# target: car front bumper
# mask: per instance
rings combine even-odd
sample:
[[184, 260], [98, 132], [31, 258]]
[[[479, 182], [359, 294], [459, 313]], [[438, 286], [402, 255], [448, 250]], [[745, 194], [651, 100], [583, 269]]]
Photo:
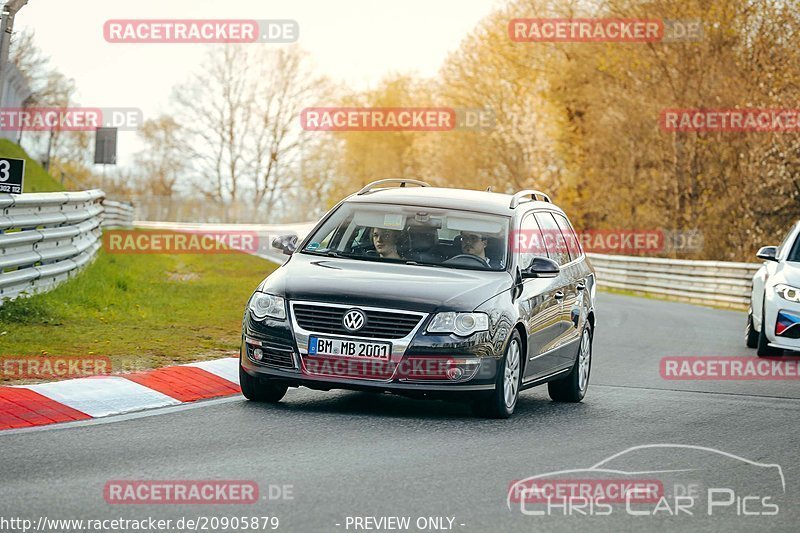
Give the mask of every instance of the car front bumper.
[[777, 295], [773, 289], [767, 293], [765, 304], [765, 322], [762, 326], [771, 347], [793, 351], [800, 351], [800, 303], [792, 302], [784, 299]]
[[[465, 339], [449, 335], [423, 334], [424, 318], [408, 339], [392, 340], [392, 354], [387, 361], [375, 361], [351, 357], [320, 357], [308, 354], [308, 339], [313, 333], [298, 328], [288, 320], [253, 321], [248, 312], [244, 318], [240, 360], [243, 370], [251, 376], [281, 380], [292, 386], [303, 386], [320, 390], [341, 389], [383, 391], [412, 395], [416, 393], [440, 393], [444, 395], [494, 390], [500, 351], [495, 348], [496, 343], [490, 342], [488, 333], [479, 333]], [[347, 337], [348, 340], [374, 341], [375, 339]], [[319, 334], [324, 337], [344, 337], [335, 335]]]

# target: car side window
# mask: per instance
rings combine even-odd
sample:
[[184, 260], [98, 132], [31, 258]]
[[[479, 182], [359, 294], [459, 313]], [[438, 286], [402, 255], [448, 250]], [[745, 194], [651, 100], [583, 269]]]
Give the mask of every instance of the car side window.
[[555, 260], [560, 266], [570, 262], [570, 257], [567, 248], [566, 242], [552, 214], [548, 212], [539, 211], [535, 213], [535, 217], [542, 231], [547, 252], [549, 258]]
[[577, 237], [571, 225], [566, 217], [555, 212], [553, 215], [565, 239], [567, 250], [570, 256], [571, 260], [575, 260], [582, 256], [582, 252]]
[[547, 256], [547, 252], [544, 244], [544, 239], [541, 230], [532, 213], [528, 213], [524, 217], [521, 223], [520, 230], [515, 237], [514, 250], [519, 252], [520, 256], [519, 264], [522, 269], [527, 268], [532, 263], [534, 256]]
[[[793, 253], [788, 253], [791, 246], [790, 239], [792, 237], [795, 228], [793, 226], [785, 236], [780, 245], [778, 246], [777, 255], [778, 258], [785, 258], [790, 261], [797, 260], [788, 257], [792, 255], [796, 255], [795, 251], [797, 248], [796, 242], [793, 250], [790, 251]], [[795, 240], [800, 241], [800, 238]]]
[[[793, 245], [790, 240], [785, 246], [791, 246], [790, 250], [785, 255], [785, 260], [789, 262], [800, 262], [800, 234], [794, 239]], [[779, 258], [783, 256], [781, 249], [778, 255]]]

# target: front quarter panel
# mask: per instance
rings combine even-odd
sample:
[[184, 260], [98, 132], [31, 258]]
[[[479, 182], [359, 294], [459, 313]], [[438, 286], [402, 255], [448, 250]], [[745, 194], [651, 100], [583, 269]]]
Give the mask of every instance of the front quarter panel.
[[755, 329], [760, 331], [761, 329], [762, 304], [764, 299], [764, 292], [767, 276], [767, 269], [766, 265], [762, 265], [754, 275], [752, 280], [751, 301], [751, 312], [753, 319]]
[[516, 307], [511, 300], [512, 290], [507, 290], [486, 301], [475, 310], [481, 312], [486, 312], [489, 316], [489, 328], [486, 339], [492, 348], [493, 355], [498, 358], [504, 353], [506, 343], [510, 338], [512, 330], [519, 319]]

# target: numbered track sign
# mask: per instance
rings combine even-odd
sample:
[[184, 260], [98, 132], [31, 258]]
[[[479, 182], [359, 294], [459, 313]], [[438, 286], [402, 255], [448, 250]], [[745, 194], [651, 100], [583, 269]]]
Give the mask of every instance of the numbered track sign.
[[25, 159], [0, 158], [0, 193], [22, 194], [23, 190], [23, 184], [25, 163]]

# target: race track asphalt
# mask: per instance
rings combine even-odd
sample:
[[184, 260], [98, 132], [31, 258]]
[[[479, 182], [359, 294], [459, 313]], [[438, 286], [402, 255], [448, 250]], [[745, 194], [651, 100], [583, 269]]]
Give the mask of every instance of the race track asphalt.
[[[603, 293], [598, 295], [598, 320], [589, 393], [582, 404], [557, 404], [550, 401], [545, 386], [523, 392], [512, 420], [475, 419], [465, 405], [355, 392], [291, 389], [279, 406], [260, 405], [235, 397], [156, 411], [28, 431], [0, 433], [0, 517], [78, 519], [278, 516], [281, 531], [366, 531], [353, 528], [354, 517], [410, 517], [410, 531], [442, 531], [416, 525], [421, 517], [451, 517], [453, 531], [800, 531], [800, 454], [796, 442], [800, 403], [798, 380], [744, 381], [674, 381], [662, 379], [658, 365], [665, 356], [757, 356], [743, 345], [744, 313]], [[654, 469], [680, 470], [669, 479], [682, 487], [730, 489], [734, 504], [714, 506], [711, 517], [699, 496], [692, 515], [673, 516], [662, 508], [657, 516], [632, 516], [621, 502], [606, 516], [551, 509], [549, 515], [533, 516], [517, 502], [507, 506], [507, 492], [512, 481], [556, 471], [587, 468], [631, 447], [664, 443], [710, 448], [720, 452], [700, 452], [695, 448], [652, 448], [622, 456], [614, 465], [646, 480]], [[109, 505], [102, 494], [108, 480], [254, 480], [261, 490], [261, 501], [251, 505]], [[269, 499], [270, 486], [291, 486], [291, 499]], [[785, 479], [785, 491], [770, 469], [742, 461], [778, 465]], [[743, 516], [744, 512], [771, 511], [764, 498], [779, 505], [777, 515]], [[653, 511], [655, 503], [635, 508]], [[675, 495], [671, 484], [664, 495]]]

